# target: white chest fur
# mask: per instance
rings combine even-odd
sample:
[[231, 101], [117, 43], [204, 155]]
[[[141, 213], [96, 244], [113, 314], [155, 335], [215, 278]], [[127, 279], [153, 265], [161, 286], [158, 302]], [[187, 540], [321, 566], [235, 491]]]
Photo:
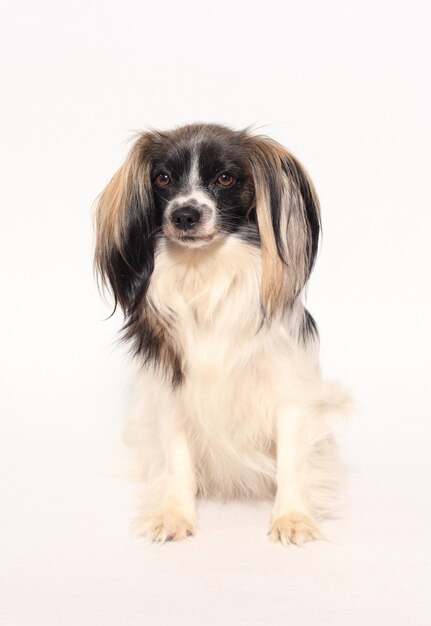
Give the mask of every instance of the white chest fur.
[[[185, 435], [192, 455], [200, 493], [225, 498], [236, 496], [267, 496], [274, 492], [277, 415], [288, 406], [301, 406], [304, 417], [302, 425], [304, 451], [309, 457], [310, 482], [320, 475], [322, 462], [330, 468], [333, 446], [329, 445], [327, 415], [345, 407], [345, 396], [339, 388], [321, 380], [315, 343], [310, 341], [306, 347], [294, 332], [303, 313], [302, 303], [298, 300], [295, 309], [267, 324], [262, 319], [260, 284], [261, 261], [259, 248], [231, 236], [202, 249], [192, 250], [162, 243], [158, 251], [148, 294], [155, 311], [166, 319], [181, 356], [185, 378], [175, 390], [158, 369], [149, 365], [143, 373], [142, 396], [130, 423], [128, 438], [138, 449], [140, 463], [145, 462], [144, 474], [154, 477], [150, 482], [157, 494], [158, 479], [165, 480], [164, 460], [166, 455], [163, 442], [173, 440], [179, 430]], [[326, 496], [316, 487], [309, 499], [324, 503]]]
[[[277, 404], [289, 388], [295, 374], [298, 350], [282, 320], [274, 321], [270, 327], [263, 323], [260, 301], [260, 249], [232, 236], [201, 249], [190, 249], [164, 244], [159, 248], [148, 294], [156, 309], [168, 319], [183, 356], [185, 375], [184, 383], [174, 394], [175, 410], [181, 412], [192, 443], [197, 463], [211, 478], [212, 483], [240, 483], [249, 485], [258, 492], [262, 491], [261, 481], [256, 481], [257, 474], [264, 481], [274, 476], [274, 429]], [[227, 480], [226, 471], [237, 480]], [[245, 475], [251, 472], [255, 475], [254, 481]]]

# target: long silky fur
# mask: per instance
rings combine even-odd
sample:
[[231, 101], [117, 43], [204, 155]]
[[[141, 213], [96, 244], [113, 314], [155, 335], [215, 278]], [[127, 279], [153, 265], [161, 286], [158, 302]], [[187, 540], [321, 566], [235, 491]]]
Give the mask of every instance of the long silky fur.
[[313, 267], [317, 252], [320, 228], [320, 207], [314, 187], [307, 173], [294, 156], [278, 143], [266, 137], [252, 137], [250, 141], [249, 161], [254, 181], [256, 197], [256, 209], [262, 248], [262, 301], [267, 314], [270, 318], [276, 310], [292, 304], [299, 295], [307, 280]]
[[319, 204], [311, 181], [298, 161], [275, 141], [243, 131], [236, 136], [246, 152], [255, 191], [254, 203], [260, 234], [260, 246], [233, 235], [198, 249], [174, 246], [158, 235], [150, 182], [151, 134], [142, 136], [100, 198], [97, 210], [97, 234], [96, 265], [103, 279], [110, 285], [125, 314], [125, 338], [132, 343], [144, 366], [139, 372], [141, 395], [126, 431], [126, 441], [135, 448], [141, 475], [145, 480], [145, 510], [155, 512], [169, 481], [160, 431], [184, 428], [194, 458], [199, 494], [224, 500], [233, 497], [271, 498], [275, 491], [277, 410], [287, 403], [301, 404], [304, 416], [302, 439], [307, 503], [317, 516], [333, 510], [339, 477], [336, 446], [332, 435], [331, 418], [348, 411], [349, 395], [338, 385], [322, 380], [318, 360], [318, 337], [316, 325], [302, 303], [302, 292], [313, 266], [317, 251], [320, 222]]

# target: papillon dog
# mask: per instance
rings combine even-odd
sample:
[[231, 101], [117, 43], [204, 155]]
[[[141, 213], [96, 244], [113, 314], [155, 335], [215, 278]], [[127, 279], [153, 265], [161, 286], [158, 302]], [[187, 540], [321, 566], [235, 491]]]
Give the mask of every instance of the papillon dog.
[[273, 541], [298, 544], [320, 537], [318, 521], [332, 506], [339, 478], [337, 452], [331, 417], [347, 411], [349, 396], [340, 385], [322, 380], [318, 358], [318, 333], [315, 321], [303, 304], [303, 291], [312, 270], [318, 248], [320, 225], [319, 201], [312, 183], [302, 164], [278, 142], [247, 130], [236, 131], [217, 124], [190, 124], [168, 132], [151, 131], [140, 134], [124, 162], [100, 196], [96, 209], [96, 269], [124, 312], [123, 337], [140, 363], [139, 400], [128, 428], [128, 440], [135, 445], [145, 479], [142, 509], [137, 519], [137, 529], [153, 541], [180, 540], [196, 532], [196, 498], [272, 498], [274, 502], [268, 535]]

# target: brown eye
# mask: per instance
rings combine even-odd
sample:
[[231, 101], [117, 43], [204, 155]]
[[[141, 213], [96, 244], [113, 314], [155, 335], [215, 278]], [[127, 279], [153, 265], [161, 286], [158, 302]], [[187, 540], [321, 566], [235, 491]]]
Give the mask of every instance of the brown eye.
[[171, 180], [168, 174], [164, 173], [160, 173], [155, 179], [155, 184], [160, 187], [164, 187], [168, 186], [171, 182]]
[[231, 186], [234, 182], [235, 180], [233, 176], [227, 173], [223, 173], [217, 178], [216, 182], [220, 185], [224, 187], [226, 187]]

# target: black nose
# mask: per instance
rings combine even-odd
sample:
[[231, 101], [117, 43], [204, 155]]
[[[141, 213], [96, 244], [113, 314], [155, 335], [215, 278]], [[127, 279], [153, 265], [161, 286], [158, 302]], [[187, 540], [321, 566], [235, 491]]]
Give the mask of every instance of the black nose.
[[201, 214], [199, 210], [195, 208], [191, 207], [183, 207], [177, 209], [172, 212], [171, 219], [172, 222], [177, 229], [185, 231], [187, 230], [191, 230], [199, 221]]

